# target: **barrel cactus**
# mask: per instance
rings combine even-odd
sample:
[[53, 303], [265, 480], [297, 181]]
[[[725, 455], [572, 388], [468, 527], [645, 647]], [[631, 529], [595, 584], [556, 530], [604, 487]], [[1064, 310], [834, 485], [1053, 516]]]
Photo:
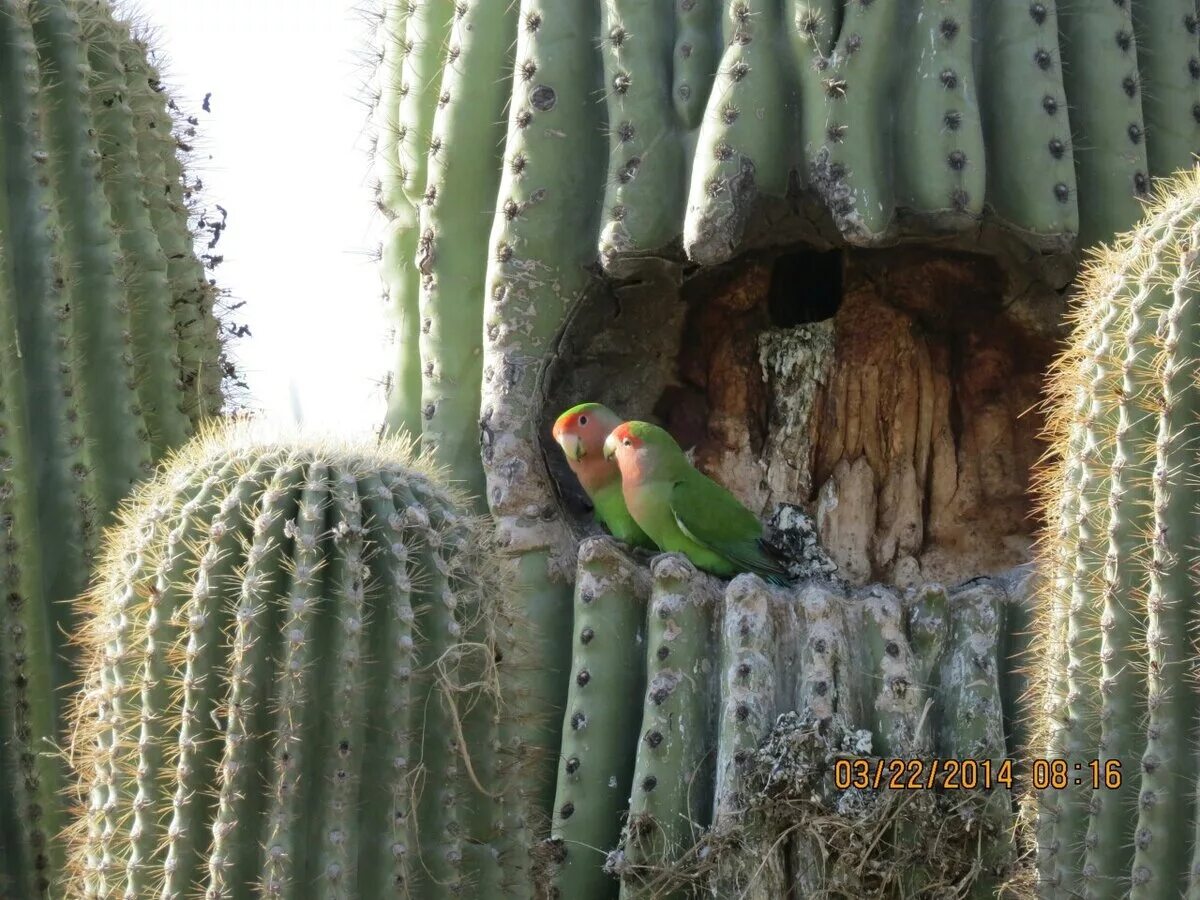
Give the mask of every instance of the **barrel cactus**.
[[503, 749], [511, 719], [494, 703], [497, 671], [512, 669], [522, 654], [504, 652], [505, 577], [488, 532], [428, 467], [397, 441], [357, 445], [303, 443], [267, 437], [249, 426], [235, 425], [209, 431], [171, 458], [159, 476], [138, 490], [109, 536], [86, 606], [90, 613], [82, 640], [90, 660], [75, 724], [72, 755], [87, 793], [71, 834], [71, 897], [239, 897], [304, 897], [465, 896], [468, 874], [476, 884], [508, 860], [507, 878], [520, 879], [522, 836], [507, 833], [503, 767], [521, 768]]
[[63, 689], [75, 680], [64, 639], [78, 628], [67, 601], [83, 591], [100, 529], [125, 495], [167, 449], [181, 443], [201, 418], [219, 412], [223, 364], [212, 287], [193, 249], [183, 178], [168, 104], [143, 45], [101, 3], [72, 0], [6, 0], [0, 4], [0, 167], [5, 187], [0, 193], [0, 512], [4, 527], [0, 569], [4, 599], [0, 616], [0, 896], [43, 897], [64, 859], [55, 836], [63, 826], [60, 716], [68, 699]]
[[1051, 422], [1058, 462], [1047, 474], [1045, 561], [1048, 578], [1040, 605], [1041, 681], [1044, 721], [1036, 748], [1044, 758], [1061, 761], [1039, 806], [1038, 845], [1044, 897], [1195, 896], [1200, 889], [1200, 853], [1193, 829], [1197, 797], [1194, 580], [1196, 395], [1200, 319], [1196, 302], [1200, 225], [1200, 180], [1193, 171], [1165, 184], [1139, 226], [1093, 256], [1082, 283], [1076, 328], [1053, 381]]

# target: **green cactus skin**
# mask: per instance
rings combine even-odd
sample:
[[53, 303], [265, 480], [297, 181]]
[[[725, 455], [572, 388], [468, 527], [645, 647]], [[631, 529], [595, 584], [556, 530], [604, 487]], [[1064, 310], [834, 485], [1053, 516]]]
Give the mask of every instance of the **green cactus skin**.
[[[1001, 641], [1009, 605], [1002, 589], [987, 582], [968, 584], [956, 593], [948, 647], [939, 660], [935, 682], [940, 686], [936, 754], [942, 758], [990, 761], [993, 771], [999, 771], [1007, 756], [1001, 688], [1006, 660]], [[995, 873], [1005, 871], [1014, 851], [1011, 799], [1003, 790], [987, 792], [977, 812], [979, 827], [989, 834], [980, 851], [981, 875], [972, 886], [971, 896], [983, 900], [996, 897], [1003, 878], [997, 878]]]
[[[481, 208], [481, 198], [495, 198], [499, 184], [503, 149], [505, 101], [511, 92], [512, 40], [518, 14], [514, 4], [477, 1], [458, 5], [450, 35], [450, 43], [433, 121], [427, 181], [420, 211], [421, 296], [422, 440], [439, 463], [448, 466], [483, 507], [484, 477], [479, 451], [479, 425], [483, 305], [492, 209]], [[537, 78], [536, 64], [521, 60], [516, 77], [528, 80]], [[504, 215], [521, 216], [520, 208], [508, 207]]]
[[[986, 173], [980, 101], [973, 66], [976, 37], [973, 26], [971, 0], [927, 0], [916, 7], [916, 19], [903, 26], [913, 43], [908, 52], [913, 77], [903, 79], [904, 92], [899, 101], [896, 123], [896, 199], [899, 206], [918, 213], [933, 214], [949, 210], [954, 216], [979, 217], [983, 211]], [[957, 74], [952, 85], [942, 74], [949, 72]]]
[[982, 65], [980, 77], [987, 162], [988, 204], [1009, 225], [1031, 235], [1057, 239], [1079, 233], [1078, 191], [1075, 177], [1074, 148], [1063, 81], [1063, 66], [1058, 44], [1058, 16], [1054, 0], [1038, 0], [1028, 5], [1021, 3], [983, 3], [980, 30], [989, 38], [981, 42]]
[[[64, 827], [67, 785], [61, 726], [75, 674], [67, 642], [79, 629], [69, 600], [84, 591], [99, 530], [134, 479], [146, 472], [153, 458], [186, 434], [170, 293], [163, 290], [161, 247], [146, 216], [146, 198], [162, 192], [162, 183], [147, 191], [137, 138], [143, 126], [123, 103], [106, 104], [123, 83], [126, 57], [144, 53], [102, 5], [91, 2], [12, 2], [0, 6], [0, 173], [6, 186], [0, 205], [0, 372], [3, 382], [3, 467], [7, 510], [1, 563], [6, 599], [0, 611], [0, 763], [7, 771], [0, 803], [7, 811], [0, 851], [0, 884], [15, 897], [54, 897], [66, 858], [58, 836]], [[190, 241], [180, 252], [195, 261]], [[219, 372], [219, 349], [210, 357]]]
[[374, 133], [373, 157], [375, 174], [379, 182], [379, 205], [390, 218], [412, 207], [404, 193], [404, 171], [401, 165], [399, 152], [400, 132], [400, 108], [407, 45], [406, 41], [407, 21], [411, 7], [409, 0], [385, 0], [379, 13], [376, 49], [379, 57], [377, 87], [378, 94], [372, 114]]
[[894, 39], [902, 5], [896, 0], [880, 0], [868, 4], [856, 3], [845, 5], [833, 49], [826, 55], [818, 50], [825, 32], [823, 23], [811, 34], [814, 13], [822, 23], [835, 13], [822, 4], [817, 10], [800, 10], [789, 24], [794, 63], [804, 85], [802, 94], [803, 140], [808, 165], [807, 180], [821, 194], [848, 242], [869, 241], [870, 236], [884, 232], [893, 216], [895, 204], [892, 173], [888, 161], [892, 130], [878, 126], [889, 117], [884, 114], [895, 64]]
[[620, 253], [658, 250], [669, 245], [676, 235], [676, 225], [683, 211], [686, 172], [682, 144], [674, 113], [672, 57], [674, 18], [663, 14], [661, 7], [632, 0], [605, 0], [601, 8], [601, 51], [603, 56], [609, 139], [609, 158], [599, 244], [601, 264], [611, 263]]
[[189, 225], [188, 191], [184, 168], [179, 156], [182, 144], [173, 133], [174, 119], [157, 70], [148, 62], [148, 49], [142, 41], [122, 41], [120, 53], [125, 70], [129, 104], [134, 112], [145, 199], [167, 263], [173, 303], [183, 394], [183, 407], [194, 429], [202, 420], [219, 414], [225, 402], [220, 388], [224, 371], [219, 323], [214, 313], [215, 290], [194, 250], [194, 236]]
[[182, 394], [167, 259], [156, 233], [146, 198], [134, 114], [127, 100], [129, 89], [120, 56], [121, 35], [106, 8], [96, 3], [88, 8], [87, 36], [88, 58], [93, 75], [91, 105], [99, 133], [103, 181], [115, 221], [120, 223], [121, 274], [130, 309], [132, 345], [138, 393], [154, 457], [182, 443], [190, 433], [190, 424], [181, 406]]
[[676, 11], [672, 100], [675, 107], [677, 126], [690, 133], [699, 127], [717, 68], [720, 50], [717, 40], [720, 16], [720, 0], [677, 0]]
[[1172, 0], [1158, 3], [1133, 3], [1132, 8], [1133, 25], [1139, 46], [1152, 47], [1154, 52], [1139, 53], [1138, 61], [1143, 95], [1142, 100], [1146, 131], [1146, 150], [1150, 171], [1158, 173], [1170, 172], [1192, 165], [1194, 153], [1200, 152], [1200, 50], [1197, 37], [1197, 8], [1191, 0]]
[[605, 850], [616, 845], [633, 778], [633, 757], [624, 751], [638, 742], [640, 721], [627, 710], [628, 698], [642, 695], [645, 689], [645, 626], [650, 584], [642, 569], [609, 538], [590, 538], [581, 545], [575, 592], [573, 676], [564, 712], [563, 739], [551, 836], [559, 844], [562, 859], [551, 881], [562, 897], [615, 898], [619, 884], [602, 871]]
[[[514, 76], [502, 175], [489, 247], [485, 303], [481, 429], [488, 502], [506, 551], [516, 557], [520, 610], [535, 632], [505, 639], [525, 648], [537, 666], [524, 669], [506, 689], [518, 695], [520, 709], [537, 716], [502, 735], [506, 754], [529, 765], [529, 779], [521, 790], [541, 810], [551, 809], [559, 738], [555, 721], [564, 704], [570, 663], [570, 590], [567, 558], [573, 555], [573, 542], [549, 505], [554, 492], [538, 446], [541, 368], [572, 304], [591, 286], [586, 266], [594, 262], [601, 189], [594, 174], [604, 170], [604, 146], [596, 137], [602, 133], [601, 66], [594, 47], [599, 15], [568, 0], [525, 0], [519, 8], [516, 61], [533, 61], [538, 73], [530, 82]], [[511, 834], [533, 825], [531, 809], [510, 810]], [[505, 211], [514, 205], [523, 212], [510, 220]]]
[[1038, 738], [1067, 763], [1120, 760], [1124, 785], [1097, 800], [1088, 792], [1066, 790], [1040, 810], [1041, 872], [1047, 897], [1157, 897], [1183, 894], [1195, 851], [1193, 832], [1176, 826], [1193, 818], [1197, 761], [1189, 740], [1197, 711], [1194, 693], [1189, 689], [1192, 623], [1186, 608], [1195, 591], [1187, 572], [1195, 501], [1182, 449], [1195, 430], [1194, 347], [1198, 329], [1193, 292], [1200, 184], [1192, 171], [1165, 185], [1140, 227], [1094, 257], [1081, 286], [1082, 301], [1070, 348], [1057, 363], [1051, 395], [1054, 411], [1049, 432], [1060, 459], [1047, 484], [1045, 507], [1049, 523], [1043, 561], [1054, 576], [1043, 589], [1039, 643], [1041, 688], [1049, 717]]
[[696, 143], [683, 232], [684, 247], [690, 259], [708, 265], [728, 260], [740, 239], [757, 196], [782, 196], [786, 190], [795, 141], [794, 118], [780, 113], [794, 104], [793, 80], [786, 67], [778, 5], [757, 0], [726, 0], [722, 26], [727, 39]]
[[418, 277], [415, 262], [418, 235], [416, 210], [405, 194], [406, 168], [401, 164], [400, 147], [402, 131], [400, 116], [402, 100], [405, 94], [407, 56], [410, 49], [407, 39], [407, 23], [412, 4], [407, 0], [387, 0], [382, 11], [377, 39], [380, 62], [378, 69], [378, 97], [373, 111], [375, 171], [379, 182], [378, 205], [388, 221], [381, 247], [381, 278], [396, 332], [393, 341], [397, 355], [388, 394], [387, 428], [398, 434], [416, 437], [421, 432], [421, 372], [419, 349]]
[[[1142, 215], [1140, 200], [1148, 196], [1149, 185], [1142, 105], [1144, 92], [1138, 69], [1139, 49], [1135, 41], [1129, 3], [1062, 4], [1057, 11], [1062, 53], [1063, 79], [1069, 103], [1069, 114], [1074, 150], [1080, 214], [1079, 244], [1086, 247], [1132, 227]], [[1153, 55], [1164, 35], [1155, 35], [1156, 42], [1143, 52]]]
[[634, 875], [623, 879], [621, 897], [665, 896], [654, 886], [652, 873], [641, 884], [639, 875], [685, 854], [696, 845], [711, 816], [711, 770], [704, 763], [717, 714], [712, 702], [716, 671], [712, 663], [716, 646], [714, 627], [715, 587], [681, 555], [669, 554], [655, 560], [652, 570], [654, 580], [647, 623], [646, 660], [646, 691], [638, 754], [623, 841], [626, 864]]
[[103, 516], [115, 508], [136, 481], [150, 472], [151, 460], [142, 413], [139, 407], [130, 339], [130, 312], [117, 277], [116, 264], [120, 251], [102, 180], [101, 157], [88, 106], [89, 69], [77, 7], [62, 0], [37, 0], [31, 6], [34, 37], [44, 58], [41, 81], [46, 103], [46, 139], [57, 196], [65, 260], [68, 269], [67, 296], [71, 311], [71, 337], [78, 379], [81, 420], [90, 438], [84, 447], [88, 464], [95, 477], [98, 506]]
[[768, 900], [787, 895], [788, 886], [784, 858], [761, 814], [748, 812], [748, 788], [744, 774], [752, 755], [769, 733], [773, 723], [779, 674], [775, 659], [779, 652], [775, 619], [770, 612], [775, 597], [762, 580], [751, 576], [738, 576], [727, 589], [721, 631], [721, 654], [720, 667], [722, 706], [719, 719], [713, 828], [714, 835], [737, 834], [745, 850], [720, 855], [713, 883], [713, 895], [743, 897], [747, 900]]
[[399, 109], [397, 117], [399, 128], [397, 143], [402, 188], [410, 205], [416, 209], [423, 200], [435, 115], [440, 95], [440, 83], [447, 54], [452, 23], [456, 15], [456, 4], [451, 0], [415, 0], [410, 3], [405, 23], [405, 39]]
[[421, 326], [419, 311], [419, 275], [415, 259], [419, 235], [415, 210], [409, 208], [400, 212], [388, 224], [381, 247], [381, 273], [385, 292], [392, 311], [395, 333], [393, 340], [397, 353], [388, 394], [388, 408], [385, 421], [386, 431], [415, 438], [421, 434], [421, 400], [422, 378], [420, 354]]
[[[465, 800], [474, 790], [453, 711], [470, 709], [479, 690], [462, 677], [471, 670], [465, 637], [508, 597], [503, 570], [482, 522], [463, 512], [463, 496], [441, 484], [396, 441], [360, 446], [292, 444], [262, 437], [245, 425], [207, 432], [168, 461], [160, 477], [138, 489], [111, 535], [87, 604], [94, 611], [82, 640], [91, 658], [75, 726], [75, 752], [91, 801], [71, 831], [72, 896], [236, 897], [251, 883], [267, 897], [450, 897], [489, 876], [472, 864], [461, 827]], [[485, 790], [503, 795], [505, 784], [493, 783]]]

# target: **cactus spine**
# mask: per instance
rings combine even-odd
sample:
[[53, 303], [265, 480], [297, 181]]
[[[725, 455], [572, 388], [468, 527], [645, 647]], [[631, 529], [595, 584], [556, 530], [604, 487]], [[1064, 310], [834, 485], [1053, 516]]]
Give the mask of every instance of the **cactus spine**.
[[72, 896], [189, 896], [198, 888], [213, 896], [238, 897], [249, 883], [269, 897], [307, 897], [313, 888], [336, 897], [457, 896], [480, 876], [480, 863], [468, 846], [474, 793], [504, 794], [503, 783], [477, 784], [460, 733], [461, 718], [496, 675], [479, 675], [471, 653], [494, 659], [490, 622], [505, 611], [505, 573], [481, 522], [462, 512], [463, 496], [447, 488], [397, 441], [361, 446], [289, 444], [234, 426], [208, 432], [171, 458], [159, 477], [140, 488], [112, 532], [86, 604], [92, 609], [83, 639], [91, 660], [76, 722], [75, 752], [91, 796], [71, 835]]
[[[136, 110], [137, 84], [129, 64], [146, 53], [102, 3], [56, 0], [0, 2], [0, 169], [6, 188], [0, 204], [0, 369], [2, 373], [4, 534], [0, 556], [5, 598], [0, 614], [0, 767], [6, 771], [0, 803], [6, 810], [0, 845], [0, 890], [22, 897], [53, 896], [65, 861], [58, 834], [65, 824], [61, 795], [65, 789], [61, 723], [68, 685], [76, 681], [63, 640], [78, 631], [68, 600], [83, 591], [98, 532], [134, 481], [149, 471], [152, 461], [191, 432], [195, 407], [188, 404], [178, 307], [164, 234], [152, 211], [164, 190], [163, 159], [143, 150], [144, 123]], [[186, 313], [194, 329], [212, 336], [200, 356], [219, 386], [222, 364], [209, 284], [209, 304]], [[198, 266], [187, 230], [187, 209], [180, 205], [176, 226], [182, 241], [169, 250]], [[169, 117], [158, 123], [172, 161], [176, 150]]]
[[1046, 563], [1053, 573], [1041, 603], [1041, 681], [1047, 717], [1039, 739], [1052, 755], [1080, 765], [1119, 763], [1122, 767], [1120, 788], [1047, 792], [1039, 816], [1040, 870], [1046, 896], [1157, 897], [1197, 891], [1195, 835], [1177, 825], [1193, 818], [1197, 764], [1190, 740], [1198, 709], [1190, 686], [1193, 626], [1186, 608], [1195, 591], [1189, 572], [1195, 498], [1186, 451], [1196, 425], [1194, 344], [1200, 335], [1195, 299], [1200, 182], [1191, 171], [1164, 186], [1141, 226], [1095, 254], [1082, 284], [1077, 329], [1054, 374], [1051, 436], [1057, 441], [1059, 463], [1046, 484]]

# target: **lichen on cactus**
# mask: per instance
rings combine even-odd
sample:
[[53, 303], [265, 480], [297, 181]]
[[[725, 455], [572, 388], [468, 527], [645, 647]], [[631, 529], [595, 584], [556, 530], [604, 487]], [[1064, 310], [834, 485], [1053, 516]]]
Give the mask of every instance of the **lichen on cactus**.
[[1094, 760], [1105, 787], [1092, 792], [1087, 784], [1048, 791], [1041, 797], [1038, 828], [1040, 880], [1045, 897], [1161, 897], [1197, 893], [1200, 856], [1192, 829], [1180, 825], [1195, 819], [1197, 765], [1192, 739], [1198, 713], [1193, 685], [1195, 623], [1192, 616], [1195, 488], [1190, 472], [1197, 417], [1195, 349], [1200, 332], [1195, 293], [1200, 236], [1200, 178], [1192, 170], [1164, 184], [1139, 227], [1094, 253], [1080, 283], [1075, 332], [1056, 367], [1048, 401], [1056, 461], [1046, 476], [1044, 556], [1047, 583], [1040, 602], [1040, 684], [1044, 713], [1034, 745], [1039, 753], [1089, 772]]
[[521, 763], [489, 764], [486, 755], [507, 759], [498, 747], [464, 743], [463, 724], [476, 705], [502, 720], [494, 699], [497, 677], [521, 656], [498, 654], [494, 624], [506, 614], [507, 578], [485, 523], [471, 514], [466, 499], [397, 439], [368, 444], [308, 443], [267, 436], [249, 424], [211, 428], [169, 459], [159, 476], [138, 489], [108, 536], [92, 588], [81, 602], [89, 613], [81, 639], [89, 661], [73, 729], [72, 757], [88, 794], [70, 832], [71, 896], [241, 897], [248, 884], [265, 897], [304, 897], [315, 889], [338, 897], [459, 896], [482, 876], [475, 838], [483, 827], [470, 816], [479, 796], [492, 797], [503, 812], [506, 780]]
[[[149, 474], [156, 459], [186, 438], [201, 417], [219, 412], [223, 362], [210, 285], [193, 249], [171, 121], [163, 97], [151, 86], [145, 48], [104, 4], [90, 0], [6, 0], [0, 11], [0, 171], [6, 188], [0, 197], [0, 364], [4, 426], [0, 481], [5, 509], [1, 567], [5, 597], [0, 613], [0, 767], [6, 772], [0, 796], [6, 823], [0, 833], [0, 893], [33, 898], [52, 892], [65, 860], [57, 835], [65, 824], [60, 797], [66, 788], [61, 717], [74, 676], [64, 642], [78, 627], [67, 601], [84, 590], [99, 530], [134, 483]], [[198, 274], [187, 297], [172, 272], [190, 264]], [[146, 120], [146, 102], [161, 107], [154, 122]]]

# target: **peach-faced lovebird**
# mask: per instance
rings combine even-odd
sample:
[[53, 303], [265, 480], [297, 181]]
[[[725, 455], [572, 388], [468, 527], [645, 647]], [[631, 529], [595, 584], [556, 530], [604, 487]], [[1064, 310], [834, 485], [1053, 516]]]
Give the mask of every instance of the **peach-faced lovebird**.
[[775, 584], [787, 584], [787, 574], [783, 567], [766, 553], [761, 522], [727, 490], [692, 467], [676, 441], [663, 429], [645, 422], [624, 422], [605, 439], [604, 457], [615, 458], [620, 468], [623, 493], [630, 514], [663, 551], [684, 553], [698, 568], [726, 578], [741, 572], [752, 572]]
[[622, 422], [621, 418], [600, 403], [584, 403], [573, 407], [562, 414], [553, 426], [552, 435], [563, 451], [569, 465], [593, 504], [595, 515], [613, 536], [634, 546], [654, 549], [654, 544], [629, 513], [622, 492], [620, 471], [614, 461], [603, 457], [603, 447], [606, 436]]

